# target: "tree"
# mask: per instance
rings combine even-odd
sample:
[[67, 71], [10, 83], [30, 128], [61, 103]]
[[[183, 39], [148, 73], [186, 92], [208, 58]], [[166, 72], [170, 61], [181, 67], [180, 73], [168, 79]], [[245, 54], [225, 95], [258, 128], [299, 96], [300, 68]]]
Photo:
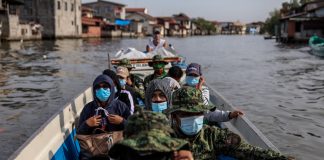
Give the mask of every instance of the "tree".
[[196, 24], [198, 28], [199, 27], [202, 31], [205, 31], [209, 33], [207, 34], [210, 34], [216, 31], [216, 28], [212, 22], [208, 21], [203, 18], [195, 18], [197, 19], [193, 19], [192, 22]]
[[276, 9], [273, 11], [269, 13], [270, 17], [266, 19], [264, 28], [265, 32], [267, 32], [271, 35], [275, 35], [275, 26], [280, 24], [280, 20], [281, 16], [280, 15], [280, 11]]
[[313, 0], [300, 0], [299, 4], [300, 3], [302, 5], [303, 5], [310, 2], [315, 1]]

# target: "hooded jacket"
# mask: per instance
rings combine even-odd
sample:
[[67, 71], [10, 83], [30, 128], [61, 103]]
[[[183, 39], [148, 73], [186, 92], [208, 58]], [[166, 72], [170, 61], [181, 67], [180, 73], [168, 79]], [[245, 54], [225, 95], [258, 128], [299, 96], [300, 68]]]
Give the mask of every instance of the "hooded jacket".
[[101, 83], [104, 82], [110, 85], [110, 88], [111, 94], [108, 100], [107, 101], [107, 106], [104, 107], [108, 112], [110, 114], [118, 115], [124, 118], [123, 122], [122, 123], [118, 125], [112, 124], [107, 120], [107, 124], [105, 128], [106, 131], [119, 131], [123, 130], [125, 125], [126, 125], [128, 116], [130, 116], [130, 111], [126, 105], [126, 104], [116, 99], [115, 88], [114, 84], [111, 78], [105, 75], [100, 75], [94, 80], [93, 85], [93, 101], [86, 104], [81, 113], [77, 130], [78, 135], [79, 134], [92, 134], [93, 130], [96, 128], [98, 128], [102, 126], [95, 127], [91, 127], [87, 125], [86, 120], [91, 117], [95, 115], [95, 111], [99, 106], [99, 100], [96, 96], [94, 88]]
[[171, 88], [168, 80], [164, 79], [155, 79], [149, 83], [147, 90], [146, 88], [145, 97], [145, 105], [147, 110], [152, 110], [151, 106], [152, 104], [152, 96], [154, 92], [154, 91], [159, 90], [166, 96], [168, 108], [169, 106], [170, 108], [171, 104], [172, 88]]

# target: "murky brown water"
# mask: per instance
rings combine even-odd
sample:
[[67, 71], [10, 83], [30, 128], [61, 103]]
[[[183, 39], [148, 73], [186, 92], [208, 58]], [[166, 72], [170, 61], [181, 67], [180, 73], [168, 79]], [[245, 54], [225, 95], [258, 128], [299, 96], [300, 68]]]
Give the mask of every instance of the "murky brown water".
[[[174, 38], [167, 38], [180, 53], [186, 56], [188, 62], [198, 62], [204, 65], [204, 73], [208, 83], [218, 90], [230, 101], [244, 111], [249, 119], [284, 153], [293, 155], [302, 159], [321, 159], [324, 155], [322, 147], [324, 142], [324, 60], [310, 54], [308, 47], [296, 46], [284, 46], [278, 45], [272, 40], [266, 41], [260, 36], [208, 36], [204, 37]], [[5, 159], [14, 151], [35, 131], [50, 117], [72, 98], [89, 86], [93, 80], [106, 66], [107, 53], [113, 53], [121, 48], [133, 47], [143, 50], [148, 39], [118, 39], [112, 40], [104, 39], [102, 40], [68, 40], [15, 43], [2, 43], [0, 49], [0, 149], [0, 159]]]

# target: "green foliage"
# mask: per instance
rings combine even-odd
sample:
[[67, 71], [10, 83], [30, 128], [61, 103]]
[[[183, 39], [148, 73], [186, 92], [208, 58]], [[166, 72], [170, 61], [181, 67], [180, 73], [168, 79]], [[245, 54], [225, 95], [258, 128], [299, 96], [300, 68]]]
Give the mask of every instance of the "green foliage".
[[303, 5], [310, 2], [315, 1], [313, 0], [301, 0], [298, 2], [302, 5]]
[[275, 26], [278, 25], [279, 25], [280, 21], [280, 11], [276, 9], [274, 11], [270, 12], [270, 17], [266, 19], [264, 28], [265, 32], [269, 33], [271, 35], [275, 35]]
[[203, 18], [196, 18], [191, 21], [196, 24], [198, 28], [199, 27], [202, 31], [205, 31], [209, 33], [210, 35], [211, 33], [216, 31], [216, 28], [212, 22], [208, 21]]

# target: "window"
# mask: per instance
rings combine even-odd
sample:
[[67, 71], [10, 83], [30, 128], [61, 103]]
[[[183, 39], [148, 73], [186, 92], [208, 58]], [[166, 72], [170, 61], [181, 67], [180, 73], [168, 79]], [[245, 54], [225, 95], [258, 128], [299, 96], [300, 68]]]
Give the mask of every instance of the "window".
[[9, 5], [9, 14], [16, 15], [17, 13], [17, 8], [13, 5]]
[[27, 34], [28, 33], [27, 29], [21, 29], [21, 35], [23, 36]]
[[68, 5], [66, 1], [65, 3], [65, 11], [69, 10], [68, 9]]
[[61, 8], [61, 2], [59, 1], [57, 1], [57, 9], [60, 10]]
[[74, 10], [74, 5], [75, 4], [71, 3], [71, 12], [75, 11]]

